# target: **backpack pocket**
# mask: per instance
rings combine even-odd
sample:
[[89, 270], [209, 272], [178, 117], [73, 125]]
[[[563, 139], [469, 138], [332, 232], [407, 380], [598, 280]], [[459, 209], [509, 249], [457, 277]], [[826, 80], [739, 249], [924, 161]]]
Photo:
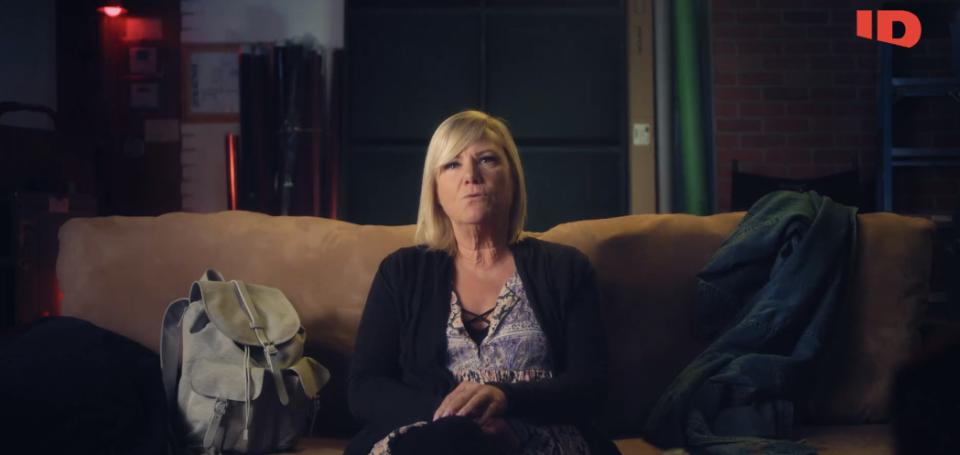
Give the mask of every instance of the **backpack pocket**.
[[307, 398], [311, 399], [317, 396], [320, 390], [329, 382], [330, 376], [330, 372], [324, 367], [313, 359], [308, 357], [303, 357], [288, 369], [295, 377], [296, 375], [300, 383], [300, 387]]
[[195, 452], [218, 453], [222, 451], [257, 452], [259, 447], [270, 449], [264, 445], [271, 439], [261, 431], [249, 431], [263, 420], [269, 420], [269, 415], [263, 415], [262, 406], [265, 382], [269, 382], [272, 378], [265, 369], [251, 366], [247, 377], [244, 365], [203, 362], [195, 362], [190, 365], [189, 372], [180, 383], [179, 400], [187, 443]]
[[316, 415], [319, 409], [319, 391], [329, 382], [330, 376], [330, 372], [324, 367], [313, 359], [308, 357], [303, 357], [302, 359], [290, 367], [289, 371], [298, 384], [294, 384], [292, 389], [298, 392], [302, 391], [303, 395], [311, 404], [307, 412], [310, 416], [309, 424], [307, 430], [312, 437]]
[[330, 378], [328, 370], [312, 359], [304, 357], [283, 372], [282, 378], [291, 397], [287, 406], [281, 405], [270, 369], [251, 366], [249, 379], [244, 379], [244, 366], [208, 362], [191, 364], [189, 382], [181, 381], [180, 398], [189, 446], [196, 452], [215, 453], [222, 451], [233, 451], [243, 453], [262, 453], [294, 449], [299, 438], [311, 423], [312, 412], [316, 412], [315, 397]]

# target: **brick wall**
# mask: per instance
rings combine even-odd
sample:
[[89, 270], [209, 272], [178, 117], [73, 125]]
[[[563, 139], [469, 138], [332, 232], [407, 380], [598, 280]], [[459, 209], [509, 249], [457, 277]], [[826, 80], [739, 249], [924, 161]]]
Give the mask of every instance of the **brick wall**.
[[[856, 37], [856, 9], [882, 9], [882, 0], [713, 0], [714, 82], [718, 196], [718, 210], [729, 211], [731, 160], [739, 160], [741, 170], [772, 176], [810, 178], [851, 169], [854, 158], [859, 158], [862, 181], [871, 182], [876, 176], [881, 144], [877, 129], [879, 65], [879, 44]], [[960, 146], [960, 103], [944, 98], [903, 101], [894, 109], [894, 146]], [[960, 198], [960, 168], [923, 168], [895, 168], [894, 211], [900, 213], [952, 213]], [[906, 63], [895, 70], [898, 76], [952, 76], [949, 38], [929, 38], [926, 25], [920, 43], [903, 56]], [[865, 208], [873, 206], [874, 193], [869, 186]]]

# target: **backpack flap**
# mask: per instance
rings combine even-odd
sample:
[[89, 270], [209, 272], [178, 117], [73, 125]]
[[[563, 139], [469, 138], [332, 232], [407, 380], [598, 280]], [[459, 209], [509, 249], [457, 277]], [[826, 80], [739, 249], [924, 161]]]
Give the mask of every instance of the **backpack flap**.
[[[297, 334], [301, 326], [297, 312], [282, 292], [277, 289], [263, 286], [246, 284], [240, 281], [223, 282], [213, 281], [198, 281], [192, 285], [190, 301], [202, 300], [207, 315], [220, 332], [238, 343], [250, 346], [262, 346], [266, 343], [281, 344], [287, 342]], [[262, 329], [259, 337], [253, 326]]]
[[209, 281], [200, 281], [195, 283], [191, 291], [191, 299], [198, 297], [202, 299], [207, 316], [223, 334], [238, 343], [250, 346], [261, 346], [273, 376], [281, 403], [286, 406], [289, 402], [289, 397], [281, 374], [285, 361], [299, 358], [302, 354], [302, 345], [294, 343], [292, 356], [290, 352], [281, 353], [276, 345], [286, 343], [295, 337], [301, 329], [299, 317], [292, 305], [278, 289], [256, 285], [249, 285], [235, 280], [228, 283]]

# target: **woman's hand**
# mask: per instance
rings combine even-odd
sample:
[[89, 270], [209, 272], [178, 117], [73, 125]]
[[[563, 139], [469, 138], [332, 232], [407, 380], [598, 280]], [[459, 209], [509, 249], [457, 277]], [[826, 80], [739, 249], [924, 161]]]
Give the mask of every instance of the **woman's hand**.
[[451, 416], [459, 416], [474, 417], [478, 425], [482, 427], [492, 418], [500, 416], [505, 413], [507, 406], [505, 394], [498, 388], [473, 382], [466, 381], [459, 384], [444, 400], [435, 412], [433, 420]]
[[514, 453], [518, 451], [520, 447], [520, 442], [519, 438], [508, 423], [503, 419], [494, 417], [489, 419], [481, 428], [482, 432], [494, 441], [501, 453], [506, 454]]

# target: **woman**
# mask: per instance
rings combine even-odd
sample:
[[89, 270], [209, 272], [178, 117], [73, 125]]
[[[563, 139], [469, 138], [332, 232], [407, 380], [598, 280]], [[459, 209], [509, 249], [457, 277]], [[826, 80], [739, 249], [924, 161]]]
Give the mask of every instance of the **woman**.
[[604, 404], [608, 357], [605, 331], [595, 273], [586, 256], [574, 248], [526, 237], [522, 230], [526, 216], [526, 197], [522, 168], [513, 138], [503, 122], [475, 110], [454, 115], [440, 125], [429, 144], [424, 168], [415, 247], [402, 248], [384, 259], [373, 281], [358, 332], [349, 387], [350, 410], [365, 426], [345, 452], [350, 455], [393, 455], [442, 453], [447, 455], [498, 454], [619, 454], [617, 447], [589, 424]]

